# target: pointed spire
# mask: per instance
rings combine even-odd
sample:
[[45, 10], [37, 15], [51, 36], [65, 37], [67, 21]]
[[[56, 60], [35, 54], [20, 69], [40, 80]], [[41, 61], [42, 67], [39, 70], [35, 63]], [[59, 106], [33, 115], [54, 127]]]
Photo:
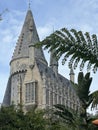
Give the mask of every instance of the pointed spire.
[[70, 70], [70, 75], [69, 73], [70, 77], [70, 81], [74, 82], [74, 75], [75, 75], [72, 67]]
[[[50, 67], [51, 67], [57, 76], [58, 73], [58, 62], [55, 56], [54, 57], [54, 53], [55, 49], [51, 51], [50, 56]], [[54, 25], [53, 27], [53, 34], [54, 32]]]
[[[18, 58], [29, 57], [29, 48], [30, 46], [35, 44], [39, 42], [39, 39], [35, 24], [31, 10], [29, 9], [27, 12], [23, 27], [22, 26], [22, 30], [20, 35], [15, 49], [14, 52], [12, 59], [13, 60]], [[46, 63], [46, 61], [43, 53], [42, 48], [37, 49], [36, 47], [34, 50], [34, 54], [36, 58], [42, 60]]]
[[56, 58], [53, 54], [54, 51], [52, 49], [50, 56], [50, 67], [52, 68], [56, 75], [57, 75], [58, 71], [58, 62]]

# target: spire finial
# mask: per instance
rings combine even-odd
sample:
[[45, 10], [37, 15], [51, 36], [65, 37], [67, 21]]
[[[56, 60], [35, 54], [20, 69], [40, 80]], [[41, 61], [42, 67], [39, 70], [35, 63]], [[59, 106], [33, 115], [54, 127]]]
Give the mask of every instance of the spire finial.
[[29, 0], [29, 8], [30, 10], [31, 2], [31, 1]]

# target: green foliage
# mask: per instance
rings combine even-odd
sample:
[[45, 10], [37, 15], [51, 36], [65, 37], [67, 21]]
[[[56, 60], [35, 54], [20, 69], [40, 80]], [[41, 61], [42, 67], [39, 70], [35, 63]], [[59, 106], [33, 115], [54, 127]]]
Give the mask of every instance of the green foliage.
[[85, 74], [85, 77], [83, 73], [84, 72], [80, 72], [78, 75], [78, 83], [76, 84], [77, 83], [72, 83], [72, 84], [74, 87], [78, 96], [80, 99], [83, 105], [86, 109], [91, 105], [89, 104], [92, 104], [92, 108], [96, 108], [98, 104], [98, 91], [96, 91], [92, 93], [90, 93], [90, 87], [92, 82], [92, 78], [90, 77], [90, 73], [89, 72]]
[[87, 62], [87, 68], [88, 72], [93, 66], [93, 72], [96, 72], [98, 67], [98, 45], [97, 36], [94, 34], [90, 36], [91, 35], [87, 32], [83, 34], [83, 32], [81, 31], [77, 31], [74, 29], [69, 30], [65, 28], [61, 28], [63, 29], [56, 31], [52, 34], [44, 39], [42, 42], [37, 44], [36, 46], [44, 46], [44, 49], [49, 49], [49, 51], [55, 49], [54, 55], [55, 55], [57, 59], [63, 57], [62, 62], [62, 64], [65, 64], [66, 61], [69, 60], [69, 68], [73, 68], [72, 67], [75, 69], [77, 68], [79, 61], [80, 63], [80, 70], [82, 71], [86, 62]]
[[87, 110], [90, 105], [92, 105], [93, 108], [96, 108], [98, 105], [98, 98], [97, 94], [98, 96], [98, 91], [96, 91], [92, 93], [90, 93], [90, 87], [92, 80], [91, 76], [90, 78], [90, 73], [85, 74], [85, 77], [83, 73], [84, 72], [80, 72], [78, 76], [78, 83], [76, 84], [73, 83], [73, 85], [79, 98], [80, 98], [81, 104], [81, 108], [82, 108], [80, 112], [81, 120], [81, 124], [79, 125], [85, 129], [87, 129], [87, 128], [92, 126], [90, 125], [92, 120], [93, 119], [89, 117], [87, 113]]
[[33, 130], [31, 129], [36, 130], [42, 129], [40, 130], [45, 130], [46, 121], [44, 117], [43, 119], [44, 112], [40, 110], [36, 111], [33, 109], [32, 109], [28, 112], [26, 114], [21, 110], [23, 109], [17, 108], [19, 109], [15, 109], [14, 106], [9, 106], [11, 107], [1, 107], [0, 114], [0, 130], [12, 130], [10, 129], [15, 130]]
[[55, 107], [54, 112], [54, 113], [62, 123], [61, 122], [62, 128], [62, 129], [67, 130], [69, 130], [70, 127], [70, 130], [79, 130], [80, 118], [79, 113], [77, 113], [73, 110], [72, 109], [67, 107], [63, 105], [58, 104], [53, 106]]
[[1, 107], [0, 112], [0, 129], [3, 129], [1, 130], [5, 129], [9, 130], [10, 129], [14, 130], [15, 129], [16, 130], [21, 127], [21, 130], [25, 129], [24, 128], [24, 124], [25, 124], [24, 120], [24, 116], [23, 112], [18, 110], [16, 111], [14, 107], [15, 106], [11, 106], [9, 107]]
[[56, 112], [55, 110], [54, 114], [58, 115], [62, 118], [63, 118], [66, 123], [70, 124], [74, 124], [74, 122], [75, 118], [74, 120], [75, 116], [71, 113], [73, 112], [71, 111], [63, 105], [57, 104], [53, 106], [56, 108]]
[[1, 107], [0, 114], [0, 128], [6, 129], [4, 128], [10, 128], [10, 124], [9, 126], [10, 123], [13, 127], [13, 122], [16, 117], [15, 114], [13, 107], [11, 106], [12, 107], [8, 107], [8, 109], [7, 109], [3, 107]]
[[43, 110], [38, 110], [34, 109], [36, 110], [33, 109], [29, 111], [28, 111], [25, 116], [26, 118], [25, 117], [26, 120], [25, 121], [27, 122], [25, 126], [27, 128], [25, 129], [31, 130], [31, 128], [34, 130], [40, 130], [38, 129], [45, 130], [46, 122], [45, 118], [43, 118], [45, 113]]
[[20, 106], [16, 109], [13, 104], [12, 106], [8, 107], [1, 107], [0, 112], [0, 130], [55, 130], [53, 129], [58, 130], [68, 130], [63, 123], [62, 125], [61, 122], [61, 121], [55, 118], [54, 119], [52, 113], [50, 118], [50, 116], [48, 117], [47, 115], [49, 114], [50, 115], [47, 111], [43, 110], [39, 110], [34, 107], [31, 109], [26, 113], [23, 112]]

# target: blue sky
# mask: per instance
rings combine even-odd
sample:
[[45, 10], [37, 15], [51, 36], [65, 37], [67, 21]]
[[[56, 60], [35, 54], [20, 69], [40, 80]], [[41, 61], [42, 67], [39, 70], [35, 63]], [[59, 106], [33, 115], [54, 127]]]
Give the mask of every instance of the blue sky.
[[[59, 29], [63, 27], [67, 27], [69, 29], [74, 28], [78, 30], [82, 30], [84, 32], [89, 32], [92, 34], [98, 34], [98, 0], [49, 0], [32, 0], [31, 3], [31, 9], [33, 13], [39, 36], [41, 40], [53, 32], [53, 30]], [[9, 62], [10, 62], [12, 54], [14, 49], [24, 21], [26, 13], [28, 9], [28, 1], [30, 0], [3, 0], [0, 4], [0, 13], [7, 8], [8, 8], [9, 11], [3, 14], [2, 17], [3, 20], [0, 23], [0, 72], [0, 102], [2, 102], [7, 82], [10, 72]], [[93, 81], [91, 87], [91, 92], [98, 89], [97, 83], [98, 73], [98, 72], [95, 74], [91, 73], [92, 78], [93, 76]], [[69, 70], [67, 66], [67, 64], [63, 66], [61, 66], [61, 61], [60, 63], [59, 72], [68, 78], [69, 78]], [[76, 82], [78, 70], [75, 71], [76, 75], [75, 80]], [[48, 58], [48, 57], [49, 56], [45, 57]]]

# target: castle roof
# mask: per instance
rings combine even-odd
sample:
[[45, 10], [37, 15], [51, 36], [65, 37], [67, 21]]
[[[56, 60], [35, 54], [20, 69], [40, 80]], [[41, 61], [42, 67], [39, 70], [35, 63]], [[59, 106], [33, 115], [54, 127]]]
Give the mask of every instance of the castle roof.
[[[39, 42], [39, 39], [36, 27], [32, 13], [30, 9], [27, 11], [27, 12], [23, 27], [22, 28], [21, 34], [20, 35], [15, 49], [12, 57], [12, 60], [14, 60], [18, 58], [22, 58], [29, 57], [29, 47]], [[42, 49], [43, 48], [35, 48], [34, 52], [35, 58], [36, 56], [38, 60], [39, 59], [45, 62], [46, 63], [47, 63], [44, 56]]]
[[[49, 67], [42, 63], [38, 60], [36, 58], [36, 62], [39, 69], [39, 71], [42, 77], [43, 75], [47, 78], [45, 79], [51, 78], [49, 79], [54, 80], [58, 83], [56, 84], [60, 83], [66, 87], [67, 87], [73, 90], [74, 92], [74, 88], [72, 86], [70, 81], [66, 78], [60, 74], [58, 73], [56, 76], [55, 73], [51, 68], [52, 67]], [[48, 83], [48, 82], [47, 81], [47, 83]], [[60, 86], [59, 85], [59, 87], [60, 87]]]

